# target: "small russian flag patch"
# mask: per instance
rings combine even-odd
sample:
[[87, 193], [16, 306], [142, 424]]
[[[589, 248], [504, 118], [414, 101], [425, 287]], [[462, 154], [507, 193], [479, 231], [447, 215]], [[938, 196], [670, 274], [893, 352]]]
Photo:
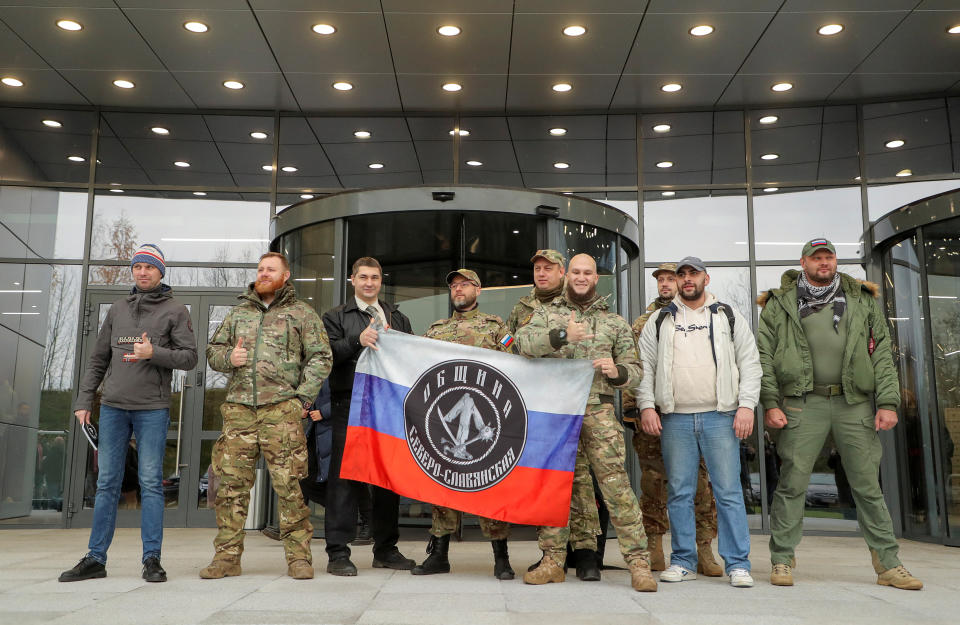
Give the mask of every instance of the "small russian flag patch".
[[506, 334], [499, 342], [505, 348], [510, 347], [514, 341], [514, 337], [510, 334]]
[[826, 245], [827, 241], [824, 239], [820, 239], [818, 240], [814, 240], [810, 242], [811, 247]]

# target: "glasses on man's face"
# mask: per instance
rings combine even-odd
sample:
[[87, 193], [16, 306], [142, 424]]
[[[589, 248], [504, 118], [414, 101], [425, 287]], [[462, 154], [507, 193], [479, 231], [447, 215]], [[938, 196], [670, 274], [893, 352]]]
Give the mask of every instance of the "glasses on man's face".
[[455, 282], [449, 285], [449, 290], [453, 291], [465, 289], [469, 286], [472, 286], [472, 283], [468, 281], [461, 281], [459, 282]]

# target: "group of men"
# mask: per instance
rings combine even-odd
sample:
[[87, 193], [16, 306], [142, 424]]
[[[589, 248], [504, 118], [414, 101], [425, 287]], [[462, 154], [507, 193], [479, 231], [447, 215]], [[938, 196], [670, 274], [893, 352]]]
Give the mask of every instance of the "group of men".
[[[538, 542], [544, 556], [522, 576], [528, 585], [565, 581], [569, 543], [580, 580], [600, 580], [596, 541], [600, 531], [595, 483], [604, 499], [636, 591], [657, 591], [657, 581], [676, 582], [726, 574], [734, 587], [752, 587], [749, 531], [740, 483], [740, 441], [752, 435], [757, 404], [763, 402], [766, 427], [780, 431], [781, 474], [771, 509], [771, 584], [792, 586], [807, 486], [813, 465], [829, 432], [843, 455], [860, 522], [881, 585], [917, 590], [923, 585], [902, 566], [890, 518], [878, 482], [880, 432], [896, 425], [899, 389], [886, 322], [876, 300], [876, 286], [837, 272], [836, 250], [827, 239], [814, 239], [803, 246], [800, 271], [786, 271], [779, 288], [763, 293], [757, 339], [742, 314], [707, 291], [711, 279], [703, 262], [693, 256], [657, 267], [658, 296], [631, 327], [597, 291], [599, 276], [595, 260], [584, 253], [567, 260], [556, 250], [538, 250], [532, 258], [534, 289], [517, 303], [507, 321], [478, 309], [481, 282], [476, 272], [462, 267], [446, 275], [454, 315], [431, 324], [425, 337], [494, 350], [513, 350], [529, 358], [588, 359], [595, 369], [576, 456], [568, 527], [538, 527]], [[273, 251], [260, 258], [256, 280], [219, 326], [205, 350], [210, 367], [229, 375], [221, 435], [213, 448], [213, 471], [219, 476], [213, 561], [199, 572], [206, 579], [240, 575], [245, 521], [256, 461], [263, 454], [279, 499], [279, 529], [291, 578], [312, 579], [311, 524], [299, 483], [307, 474], [307, 445], [301, 419], [330, 419], [333, 439], [325, 513], [327, 573], [346, 577], [358, 574], [348, 545], [356, 538], [357, 505], [363, 484], [340, 478], [355, 368], [362, 350], [375, 349], [383, 329], [411, 333], [410, 319], [380, 297], [383, 270], [376, 258], [362, 257], [351, 266], [352, 298], [322, 316], [295, 295], [287, 258]], [[72, 581], [105, 576], [106, 552], [112, 538], [124, 455], [132, 431], [136, 433], [142, 494], [143, 578], [154, 583], [167, 580], [160, 562], [163, 502], [160, 484], [168, 415], [170, 370], [195, 367], [198, 357], [189, 314], [162, 282], [165, 266], [160, 248], [146, 243], [130, 261], [135, 284], [129, 296], [113, 305], [101, 329], [74, 407], [77, 419], [87, 424], [95, 393], [103, 382], [100, 418], [101, 442], [96, 504], [88, 554], [59, 580]], [[460, 522], [460, 512], [434, 505], [427, 559], [418, 565], [397, 550], [399, 495], [375, 486], [372, 495], [373, 566], [426, 575], [450, 572], [449, 543]], [[493, 545], [495, 578], [514, 579], [507, 548], [510, 524], [481, 518], [481, 528]], [[623, 391], [624, 418], [643, 469], [639, 502], [626, 475], [624, 430], [614, 408], [616, 391]], [[329, 415], [309, 411], [327, 378], [331, 397]], [[669, 528], [672, 548], [668, 566], [660, 542]], [[716, 535], [723, 568], [715, 561], [710, 543]]]

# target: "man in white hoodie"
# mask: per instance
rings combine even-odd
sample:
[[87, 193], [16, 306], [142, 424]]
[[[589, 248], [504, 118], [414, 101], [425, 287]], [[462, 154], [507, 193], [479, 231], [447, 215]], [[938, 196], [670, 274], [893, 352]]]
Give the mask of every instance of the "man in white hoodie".
[[[671, 565], [659, 576], [662, 582], [676, 582], [696, 579], [697, 559], [694, 501], [701, 453], [706, 463], [717, 504], [718, 528], [718, 549], [733, 587], [752, 587], [749, 558], [750, 540], [740, 481], [739, 439], [750, 437], [754, 426], [754, 409], [758, 402], [762, 373], [758, 350], [748, 322], [738, 312], [705, 290], [710, 278], [701, 259], [688, 256], [677, 264], [678, 296], [653, 316], [643, 328], [639, 342], [644, 375], [635, 395], [644, 432], [660, 436], [668, 483], [668, 509], [672, 539]], [[654, 407], [660, 406], [662, 419]]]

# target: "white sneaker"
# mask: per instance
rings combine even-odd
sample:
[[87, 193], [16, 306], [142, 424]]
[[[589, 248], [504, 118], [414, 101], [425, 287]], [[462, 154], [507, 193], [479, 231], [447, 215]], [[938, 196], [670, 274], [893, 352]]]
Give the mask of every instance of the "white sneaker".
[[691, 570], [675, 564], [671, 564], [668, 568], [661, 572], [659, 579], [664, 582], [679, 582], [697, 579], [697, 573]]
[[749, 571], [743, 568], [735, 568], [730, 570], [728, 574], [729, 576], [731, 586], [735, 587], [744, 588], [753, 587], [754, 581]]

